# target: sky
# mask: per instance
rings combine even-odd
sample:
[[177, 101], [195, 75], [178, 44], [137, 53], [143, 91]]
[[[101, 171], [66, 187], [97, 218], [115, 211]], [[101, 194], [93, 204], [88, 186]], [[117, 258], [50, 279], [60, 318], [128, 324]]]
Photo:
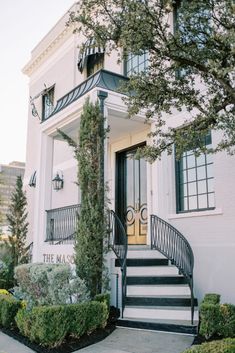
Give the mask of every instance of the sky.
[[22, 73], [22, 69], [29, 60], [31, 51], [37, 44], [49, 31], [53, 26], [71, 6], [76, 1], [70, 0], [0, 0], [0, 45], [1, 49], [0, 58], [0, 164], [7, 164], [12, 161], [20, 161], [25, 162], [26, 154], [26, 146], [27, 124], [29, 100], [28, 81], [28, 77]]

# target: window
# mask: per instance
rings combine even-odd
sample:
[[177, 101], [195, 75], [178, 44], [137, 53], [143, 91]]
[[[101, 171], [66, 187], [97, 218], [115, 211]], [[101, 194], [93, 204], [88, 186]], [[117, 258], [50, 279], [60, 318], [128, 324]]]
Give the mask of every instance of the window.
[[54, 108], [54, 87], [53, 87], [49, 89], [48, 89], [46, 93], [42, 95], [42, 120], [46, 120], [51, 114]]
[[92, 75], [96, 72], [104, 68], [104, 53], [95, 53], [97, 54], [90, 55], [88, 56], [87, 61], [87, 77], [91, 76]]
[[[202, 153], [197, 157], [192, 150], [184, 152], [180, 160], [176, 162], [176, 178], [177, 200], [177, 211], [182, 212], [197, 211], [209, 209], [213, 209], [215, 206], [214, 178], [213, 169], [213, 158], [211, 154]], [[210, 148], [211, 142], [211, 134], [208, 134], [205, 138], [205, 145]]]
[[124, 73], [127, 77], [128, 76], [135, 74], [138, 74], [143, 71], [147, 69], [148, 65], [148, 52], [146, 52], [141, 55], [128, 54], [124, 62]]

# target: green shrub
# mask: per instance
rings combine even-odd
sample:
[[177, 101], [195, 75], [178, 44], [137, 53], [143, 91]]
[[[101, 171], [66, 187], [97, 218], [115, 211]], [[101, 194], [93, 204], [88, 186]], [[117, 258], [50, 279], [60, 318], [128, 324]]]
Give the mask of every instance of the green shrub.
[[27, 308], [21, 308], [17, 313], [15, 320], [18, 328], [21, 334], [27, 337], [30, 337], [30, 333], [32, 325], [32, 315], [31, 311], [27, 310], [25, 309]]
[[219, 304], [220, 302], [220, 295], [215, 293], [209, 293], [205, 294], [202, 304], [203, 303]]
[[87, 332], [87, 319], [88, 303], [82, 303], [80, 304], [73, 304], [66, 306], [67, 314], [68, 317], [70, 317], [70, 324], [69, 333], [73, 336], [74, 336], [78, 338], [80, 337]]
[[202, 345], [197, 345], [193, 346], [182, 353], [234, 353], [235, 351], [235, 339], [225, 339], [223, 340], [214, 341], [210, 342], [201, 344]]
[[68, 313], [68, 317], [70, 317], [70, 333], [74, 336], [79, 337], [86, 333], [92, 333], [95, 329], [105, 327], [108, 317], [108, 309], [106, 303], [97, 302], [93, 301], [91, 302], [83, 303], [79, 304], [67, 305], [66, 309]]
[[93, 301], [95, 302], [90, 302], [90, 304], [87, 309], [87, 332], [90, 333], [96, 329], [97, 328], [101, 328], [105, 327], [107, 321], [108, 315], [108, 309], [106, 303], [101, 303], [97, 302]]
[[87, 302], [76, 304], [72, 304], [56, 306], [40, 306], [34, 307], [32, 310], [20, 309], [16, 317], [16, 322], [20, 332], [31, 340], [45, 346], [54, 347], [59, 345], [63, 340], [66, 335], [71, 335], [77, 337], [79, 337], [86, 333], [90, 333], [97, 328], [104, 327], [106, 324], [108, 316], [108, 309], [106, 303], [94, 301], [92, 302]]
[[218, 334], [222, 336], [223, 337], [235, 337], [235, 306], [230, 304], [221, 304], [220, 307], [221, 320]]
[[199, 331], [200, 335], [201, 335], [207, 339], [217, 334], [219, 330], [221, 319], [220, 304], [202, 303], [200, 307], [200, 329]]
[[27, 301], [29, 308], [39, 305], [58, 305], [70, 303], [78, 303], [89, 299], [89, 298], [85, 282], [75, 275], [73, 273], [71, 267], [67, 264], [27, 264], [16, 267], [15, 272], [15, 276], [19, 286], [17, 290], [17, 294]]
[[54, 347], [60, 345], [69, 330], [69, 318], [66, 313], [65, 306], [38, 306], [29, 311], [25, 309], [21, 309], [18, 313], [16, 317], [16, 322], [19, 329], [21, 333], [30, 339], [31, 341], [36, 342], [44, 346]]
[[106, 303], [108, 310], [110, 307], [110, 297], [109, 293], [106, 293], [102, 294], [97, 294], [94, 299], [95, 301], [102, 302]]
[[60, 345], [68, 332], [69, 328], [69, 317], [68, 317], [64, 306], [43, 306], [41, 307], [37, 307], [33, 308], [32, 313], [32, 319], [33, 321], [30, 333], [30, 338], [31, 340], [50, 347], [54, 347]]
[[224, 338], [227, 337], [235, 337], [235, 306], [231, 304], [219, 304], [219, 299], [220, 299], [219, 295], [215, 294], [209, 294], [205, 296], [205, 297], [200, 306], [200, 328], [199, 332], [204, 338], [208, 339], [214, 336], [220, 336]]
[[17, 313], [20, 308], [20, 301], [16, 300], [13, 296], [7, 295], [0, 295], [0, 325], [4, 327], [10, 327], [15, 325], [15, 317]]

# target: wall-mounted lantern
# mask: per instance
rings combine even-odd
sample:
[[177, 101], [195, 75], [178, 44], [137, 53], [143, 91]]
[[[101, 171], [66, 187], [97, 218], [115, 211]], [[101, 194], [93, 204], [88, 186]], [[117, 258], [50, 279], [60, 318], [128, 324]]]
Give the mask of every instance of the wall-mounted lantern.
[[52, 180], [53, 189], [56, 191], [58, 191], [62, 189], [63, 187], [64, 182], [63, 177], [62, 171], [60, 174], [57, 170], [56, 175]]

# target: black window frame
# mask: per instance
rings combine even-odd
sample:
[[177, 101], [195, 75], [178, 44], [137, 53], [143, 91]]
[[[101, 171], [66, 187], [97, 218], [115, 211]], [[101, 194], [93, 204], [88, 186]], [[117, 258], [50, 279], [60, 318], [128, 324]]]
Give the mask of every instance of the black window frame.
[[[138, 74], [144, 71], [148, 68], [149, 57], [149, 53], [150, 52], [146, 51], [139, 55], [135, 54], [129, 53], [125, 55], [124, 60], [124, 76], [128, 77], [134, 74]], [[133, 65], [133, 60], [137, 60], [137, 64], [135, 65]], [[128, 62], [131, 62], [130, 69], [128, 69]], [[140, 62], [140, 58], [143, 57], [144, 55], [144, 60]], [[141, 70], [140, 68], [143, 64], [143, 68]]]
[[[50, 116], [53, 111], [54, 107], [55, 87], [54, 85], [47, 89], [47, 91], [42, 96], [42, 121], [47, 120], [49, 116]], [[49, 102], [50, 104], [46, 103]]]
[[[185, 151], [182, 157], [177, 161], [175, 157], [175, 174], [176, 196], [176, 214], [185, 214], [185, 213], [206, 211], [215, 209], [215, 195], [214, 180], [215, 180], [214, 173], [211, 177], [208, 173], [208, 166], [212, 166], [213, 171], [214, 161], [208, 159], [213, 158], [211, 154], [205, 153], [200, 153], [199, 155], [195, 155], [195, 151], [190, 151]], [[211, 133], [205, 136], [205, 144], [208, 148], [212, 143]], [[200, 207], [200, 201], [199, 203], [200, 196], [206, 196], [206, 207]], [[191, 157], [194, 156], [195, 162], [195, 166], [188, 166], [188, 157]], [[190, 207], [190, 198], [196, 197], [196, 203], [197, 207], [193, 208]], [[202, 172], [205, 172], [205, 177], [198, 177], [199, 169], [200, 167]], [[195, 169], [195, 178], [189, 179], [189, 171], [194, 172]], [[197, 159], [202, 158], [206, 158], [204, 163], [198, 164]], [[199, 186], [205, 184], [205, 192], [199, 191]], [[196, 190], [195, 195], [189, 191], [189, 187], [193, 188], [195, 186]], [[210, 205], [209, 195], [213, 195], [213, 206]], [[184, 201], [188, 202], [187, 203], [187, 208], [184, 207]], [[210, 183], [212, 183], [212, 192], [209, 188]], [[182, 178], [182, 174], [186, 175], [186, 179]], [[181, 168], [184, 164], [183, 158], [185, 161], [185, 167]], [[204, 170], [201, 169], [204, 167]], [[185, 191], [185, 187], [186, 189], [186, 194]]]

